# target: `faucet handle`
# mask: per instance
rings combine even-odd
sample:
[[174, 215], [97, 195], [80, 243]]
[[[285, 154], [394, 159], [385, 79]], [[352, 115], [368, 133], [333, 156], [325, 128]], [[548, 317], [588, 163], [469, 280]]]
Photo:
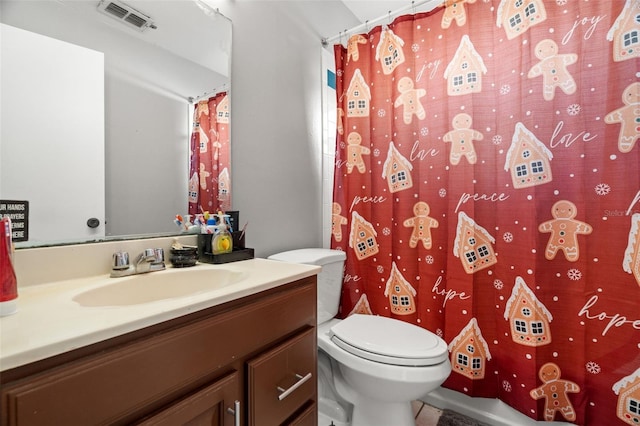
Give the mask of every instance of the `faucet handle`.
[[164, 249], [162, 248], [155, 248], [154, 250], [153, 248], [155, 260], [153, 263], [163, 263], [164, 261]]
[[130, 265], [128, 252], [124, 251], [113, 252], [112, 259], [112, 269], [117, 270], [127, 269]]

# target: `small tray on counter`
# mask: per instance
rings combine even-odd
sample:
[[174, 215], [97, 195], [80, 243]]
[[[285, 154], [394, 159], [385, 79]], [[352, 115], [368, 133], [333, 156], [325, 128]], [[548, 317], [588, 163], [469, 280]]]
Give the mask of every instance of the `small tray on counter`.
[[223, 254], [212, 254], [207, 248], [211, 247], [212, 234], [200, 234], [198, 237], [198, 261], [203, 263], [220, 264], [250, 259], [254, 258], [254, 248], [234, 247], [232, 252]]

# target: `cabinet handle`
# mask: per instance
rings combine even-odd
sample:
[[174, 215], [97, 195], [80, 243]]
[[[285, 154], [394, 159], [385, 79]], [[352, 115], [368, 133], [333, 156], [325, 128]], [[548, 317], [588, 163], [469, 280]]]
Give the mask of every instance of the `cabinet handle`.
[[234, 416], [234, 426], [239, 426], [241, 425], [240, 420], [240, 401], [236, 400], [234, 403], [234, 408], [227, 408], [227, 412], [232, 415]]
[[289, 388], [287, 389], [277, 386], [277, 390], [282, 393], [277, 397], [280, 401], [284, 399], [291, 393], [307, 381], [313, 376], [311, 372], [304, 376], [296, 374], [297, 382]]

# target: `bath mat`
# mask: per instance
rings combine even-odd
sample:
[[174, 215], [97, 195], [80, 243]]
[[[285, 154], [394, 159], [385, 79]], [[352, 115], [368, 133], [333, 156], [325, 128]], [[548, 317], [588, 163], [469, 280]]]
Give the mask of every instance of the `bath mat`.
[[485, 424], [478, 421], [474, 419], [456, 412], [452, 411], [448, 409], [444, 409], [438, 421], [437, 426], [486, 426]]

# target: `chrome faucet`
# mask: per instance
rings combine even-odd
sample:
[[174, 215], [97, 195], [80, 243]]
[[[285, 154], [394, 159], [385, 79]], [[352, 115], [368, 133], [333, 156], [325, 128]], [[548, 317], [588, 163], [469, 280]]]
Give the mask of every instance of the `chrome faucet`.
[[120, 277], [162, 270], [165, 270], [164, 255], [164, 250], [161, 248], [152, 249], [150, 248], [145, 250], [137, 256], [133, 265], [129, 262], [129, 252], [121, 251], [113, 253], [112, 260], [112, 268], [110, 276], [113, 277]]

